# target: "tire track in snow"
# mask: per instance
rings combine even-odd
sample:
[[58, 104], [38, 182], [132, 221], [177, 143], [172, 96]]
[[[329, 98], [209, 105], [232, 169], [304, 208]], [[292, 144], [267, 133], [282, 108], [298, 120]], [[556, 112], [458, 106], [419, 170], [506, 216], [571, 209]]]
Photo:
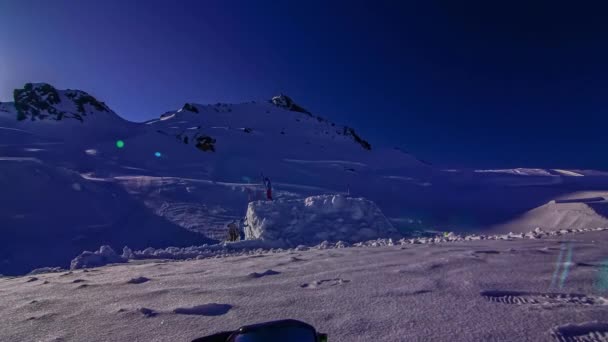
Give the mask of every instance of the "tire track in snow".
[[576, 324], [567, 324], [558, 326], [552, 329], [551, 334], [556, 341], [563, 342], [604, 342], [608, 341], [608, 323], [602, 322], [586, 322], [588, 323]]
[[563, 304], [581, 305], [585, 306], [600, 305], [608, 305], [608, 300], [603, 297], [589, 296], [582, 294], [550, 293], [542, 293], [524, 292], [512, 291], [488, 290], [480, 292], [482, 296], [491, 302], [495, 303], [515, 305], [540, 305]]

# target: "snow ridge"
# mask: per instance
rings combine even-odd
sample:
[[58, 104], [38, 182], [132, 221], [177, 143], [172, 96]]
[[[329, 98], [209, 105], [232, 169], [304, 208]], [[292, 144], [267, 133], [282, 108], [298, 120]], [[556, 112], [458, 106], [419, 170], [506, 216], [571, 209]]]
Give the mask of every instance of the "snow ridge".
[[122, 263], [131, 260], [158, 259], [183, 260], [195, 260], [236, 256], [245, 256], [294, 252], [312, 249], [320, 250], [348, 248], [401, 246], [413, 244], [435, 244], [465, 242], [484, 240], [501, 240], [538, 239], [554, 237], [563, 235], [597, 231], [608, 231], [608, 228], [597, 228], [571, 229], [546, 232], [539, 228], [524, 234], [517, 234], [479, 235], [475, 234], [465, 235], [459, 235], [452, 232], [446, 233], [434, 237], [404, 238], [398, 240], [390, 238], [382, 238], [351, 244], [344, 241], [339, 241], [334, 243], [327, 241], [311, 246], [300, 245], [292, 247], [280, 241], [249, 240], [234, 242], [226, 242], [214, 245], [191, 246], [183, 248], [171, 247], [157, 249], [153, 248], [137, 251], [132, 251], [125, 246], [123, 256], [118, 256], [109, 246], [102, 246], [98, 252], [84, 252], [72, 261], [71, 269], [98, 267], [114, 263]]

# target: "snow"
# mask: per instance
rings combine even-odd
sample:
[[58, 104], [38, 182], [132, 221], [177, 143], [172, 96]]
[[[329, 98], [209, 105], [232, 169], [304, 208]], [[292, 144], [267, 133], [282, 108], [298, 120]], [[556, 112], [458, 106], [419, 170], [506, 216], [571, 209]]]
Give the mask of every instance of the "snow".
[[543, 169], [518, 168], [514, 169], [493, 169], [479, 170], [475, 170], [475, 172], [480, 173], [502, 173], [518, 175], [531, 176], [551, 176], [551, 173]]
[[[185, 340], [262, 321], [292, 318], [310, 322], [334, 341], [506, 341], [605, 340], [608, 333], [608, 243], [608, 171], [525, 168], [484, 170], [435, 168], [400, 150], [374, 146], [368, 151], [342, 126], [308, 113], [285, 95], [257, 103], [202, 105], [192, 104], [143, 123], [129, 123], [110, 110], [101, 112], [88, 105], [82, 122], [73, 118], [17, 121], [14, 103], [0, 103], [0, 272], [11, 277], [0, 277], [0, 341], [152, 341]], [[224, 242], [228, 223], [246, 218], [244, 241]], [[75, 115], [77, 108], [69, 96], [83, 96], [83, 92], [58, 90], [61, 102], [52, 108]], [[199, 150], [193, 142], [204, 135], [216, 140], [214, 152]], [[265, 201], [261, 174], [271, 177], [275, 201]], [[125, 142], [123, 149], [116, 148], [117, 139]]]
[[[399, 245], [422, 244], [437, 244], [455, 242], [487, 240], [507, 240], [511, 241], [519, 239], [541, 239], [577, 233], [608, 230], [608, 228], [586, 228], [545, 231], [539, 227], [526, 233], [515, 233], [488, 235], [460, 235], [453, 232], [445, 233], [434, 236], [411, 238], [402, 238], [398, 240], [390, 238], [380, 238], [351, 244], [344, 241], [330, 242], [326, 240], [314, 246], [299, 245], [295, 247], [283, 241], [255, 239], [209, 245], [183, 247], [149, 248], [134, 251], [125, 246], [119, 263], [128, 260], [163, 259], [170, 260], [185, 260], [213, 258], [232, 256], [239, 256], [281, 253], [285, 251], [305, 251], [311, 249], [337, 249], [351, 247], [382, 247]], [[82, 268], [97, 267], [112, 263], [112, 259], [103, 263], [93, 263], [89, 266], [83, 264]], [[253, 273], [249, 276], [262, 276], [275, 274], [271, 269], [261, 274]], [[79, 263], [82, 258], [78, 256], [72, 263]], [[85, 260], [92, 252], [84, 252]], [[56, 271], [59, 268], [48, 268]], [[485, 253], [491, 253], [487, 251], [479, 251]]]
[[246, 216], [245, 239], [258, 239], [272, 241], [285, 241], [287, 245], [312, 244], [327, 240], [332, 241], [340, 241], [357, 242], [380, 237], [398, 236], [397, 232], [375, 204], [371, 201], [361, 198], [352, 198], [341, 195], [320, 195], [294, 200], [264, 201], [251, 202], [248, 207]]
[[581, 177], [585, 176], [584, 175], [580, 173], [569, 170], [555, 169], [552, 170], [566, 176]]
[[[158, 260], [137, 261], [102, 268], [58, 273], [39, 274], [34, 277], [0, 278], [0, 319], [3, 323], [0, 335], [1, 341], [98, 341], [184, 341], [249, 324], [289, 318], [305, 321], [329, 336], [330, 341], [541, 341], [572, 340], [577, 337], [596, 338], [605, 337], [608, 318], [606, 289], [599, 287], [602, 263], [608, 253], [607, 230], [535, 239], [462, 241], [442, 244], [413, 244], [367, 248], [313, 249], [174, 262]], [[571, 245], [573, 263], [562, 283], [552, 284], [561, 247]], [[129, 280], [144, 276], [148, 281], [130, 285]], [[269, 275], [254, 278], [252, 273]]]
[[[587, 175], [591, 176], [596, 175], [603, 175], [604, 173], [596, 171], [590, 170], [576, 170], [554, 169], [546, 169], [524, 168], [517, 168], [513, 169], [486, 169], [474, 170], [474, 172], [479, 173], [499, 173], [516, 175], [525, 176], [554, 176], [577, 177], [582, 177]], [[443, 170], [449, 172], [456, 172], [459, 170]]]
[[[428, 231], [486, 234], [490, 232], [526, 232], [538, 226], [546, 230], [605, 226], [603, 203], [586, 203], [584, 207], [557, 210], [564, 219], [550, 220], [551, 215], [535, 209], [571, 195], [582, 198], [601, 197], [575, 194], [608, 189], [608, 173], [594, 170], [522, 169], [518, 172], [479, 172], [463, 169], [456, 172], [444, 172], [400, 150], [373, 145], [372, 150], [366, 150], [350, 136], [344, 134], [344, 127], [308, 113], [295, 111], [264, 101], [253, 103], [207, 105], [191, 104], [199, 113], [188, 110], [172, 110], [163, 114], [162, 118], [140, 123], [127, 122], [111, 111], [97, 111], [85, 105], [87, 113], [82, 122], [76, 119], [19, 121], [13, 103], [3, 103], [0, 115], [0, 201], [0, 218], [4, 231], [0, 239], [0, 274], [23, 274], [40, 267], [69, 267], [69, 262], [83, 251], [109, 245], [116, 251], [127, 245], [137, 252], [150, 247], [157, 253], [167, 254], [169, 245], [196, 257], [195, 247], [225, 240], [228, 222], [245, 218], [250, 202], [264, 198], [261, 174], [269, 176], [274, 186], [273, 193], [279, 203], [292, 200], [303, 204], [307, 197], [346, 195], [372, 201], [397, 231], [407, 237], [428, 236]], [[57, 110], [73, 111], [77, 108], [68, 95], [82, 92], [57, 90], [62, 103], [55, 106]], [[216, 140], [214, 152], [199, 150], [192, 142], [194, 138], [207, 135]], [[342, 228], [338, 223], [319, 230], [319, 239]], [[253, 241], [242, 241], [262, 248], [268, 247]], [[117, 139], [125, 142], [124, 148], [116, 148]], [[496, 226], [509, 227], [501, 231], [493, 230]], [[538, 214], [536, 221], [525, 213]], [[567, 176], [570, 171], [584, 176]], [[302, 212], [313, 212], [298, 205]], [[272, 248], [282, 248], [277, 241]], [[332, 113], [321, 113], [330, 119]]]
[[82, 253], [71, 262], [70, 269], [74, 270], [76, 269], [96, 267], [103, 266], [109, 264], [117, 263], [126, 262], [126, 259], [116, 254], [110, 246], [105, 245], [100, 247], [99, 251], [92, 252], [86, 251]]
[[558, 198], [524, 213], [520, 216], [502, 224], [497, 225], [491, 230], [507, 232], [506, 231], [520, 232], [528, 230], [534, 227], [540, 227], [546, 230], [577, 229], [589, 227], [608, 227], [608, 193], [604, 192], [581, 192]]

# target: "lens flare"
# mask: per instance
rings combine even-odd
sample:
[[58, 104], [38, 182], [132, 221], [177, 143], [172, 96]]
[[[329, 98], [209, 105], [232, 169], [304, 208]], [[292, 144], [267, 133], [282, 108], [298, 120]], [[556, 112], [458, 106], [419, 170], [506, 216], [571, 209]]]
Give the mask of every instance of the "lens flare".
[[[571, 267], [574, 263], [572, 261], [573, 248], [571, 243], [566, 244], [562, 244], [560, 250], [555, 267], [555, 270], [552, 276], [550, 288], [555, 288], [559, 287], [561, 289], [563, 288]], [[563, 264], [563, 269], [561, 275], [559, 274], [561, 269]]]
[[608, 291], [608, 259], [607, 259], [601, 263], [601, 266], [598, 271], [597, 288], [601, 291]]
[[163, 155], [159, 152], [155, 152], [155, 154], [154, 155], [159, 158]]
[[562, 259], [565, 249], [566, 245], [562, 245], [557, 260], [555, 267], [556, 267], [554, 272], [552, 276], [552, 280], [550, 286], [550, 288], [554, 288], [555, 287], [560, 268], [561, 268], [561, 263]]
[[125, 145], [124, 141], [120, 140], [117, 140], [116, 143], [117, 148], [123, 148]]
[[562, 289], [569, 273], [569, 270], [573, 263], [572, 260], [572, 246], [570, 243], [568, 246], [568, 252], [566, 257], [566, 261], [564, 263], [564, 269], [561, 276], [560, 281], [559, 288]]

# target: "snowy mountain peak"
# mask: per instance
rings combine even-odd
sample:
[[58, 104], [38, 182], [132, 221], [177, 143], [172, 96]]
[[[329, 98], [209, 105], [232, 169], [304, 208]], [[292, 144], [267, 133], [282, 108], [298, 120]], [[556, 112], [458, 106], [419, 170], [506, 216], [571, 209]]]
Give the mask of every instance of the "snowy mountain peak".
[[311, 113], [307, 110], [300, 106], [296, 103], [288, 96], [281, 93], [280, 95], [272, 97], [271, 101], [270, 102], [276, 106], [279, 107], [292, 111], [304, 113], [311, 115]]
[[95, 112], [112, 112], [107, 106], [86, 92], [78, 90], [59, 90], [47, 83], [26, 83], [23, 88], [14, 90], [14, 103], [18, 121], [29, 119], [33, 121], [38, 120], [50, 120], [75, 119], [82, 122], [86, 116]]
[[196, 105], [195, 105], [191, 103], [185, 103], [184, 106], [178, 111], [187, 111], [195, 113], [199, 113], [199, 110]]

